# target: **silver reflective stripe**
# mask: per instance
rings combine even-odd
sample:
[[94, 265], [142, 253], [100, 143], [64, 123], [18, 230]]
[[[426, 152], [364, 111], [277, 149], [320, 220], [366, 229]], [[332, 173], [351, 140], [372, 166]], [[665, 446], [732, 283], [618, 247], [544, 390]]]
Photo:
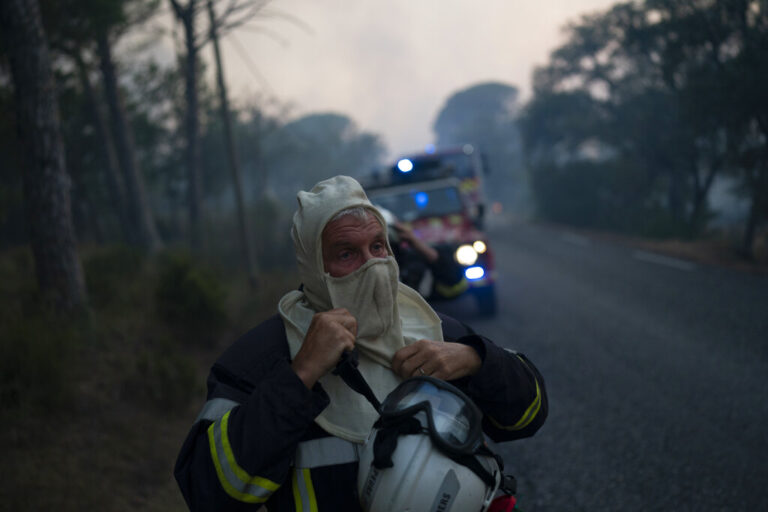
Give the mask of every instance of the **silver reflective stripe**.
[[335, 437], [327, 437], [299, 443], [296, 450], [295, 457], [295, 468], [311, 468], [355, 462], [359, 459], [357, 444]]
[[229, 399], [223, 398], [214, 398], [206, 402], [196, 419], [194, 423], [204, 420], [215, 421], [221, 418], [227, 412], [239, 404], [239, 403]]
[[311, 481], [309, 471], [305, 469], [295, 468], [294, 473], [293, 489], [294, 495], [294, 504], [297, 512], [317, 512], [317, 506]]
[[214, 422], [209, 428], [209, 440], [213, 462], [221, 483], [227, 494], [240, 501], [251, 503], [258, 503], [266, 501], [273, 492], [278, 489], [279, 485], [265, 478], [250, 475], [237, 464], [227, 438], [227, 424], [228, 416], [226, 413], [223, 418]]

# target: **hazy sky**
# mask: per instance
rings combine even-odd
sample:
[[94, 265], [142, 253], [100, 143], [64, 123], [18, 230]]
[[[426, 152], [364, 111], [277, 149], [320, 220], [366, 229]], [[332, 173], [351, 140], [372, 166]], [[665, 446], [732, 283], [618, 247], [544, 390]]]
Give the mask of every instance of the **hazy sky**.
[[421, 148], [434, 140], [431, 127], [439, 110], [452, 93], [483, 81], [497, 81], [517, 86], [524, 100], [529, 98], [532, 68], [546, 62], [550, 51], [563, 41], [561, 29], [567, 22], [577, 20], [581, 14], [607, 9], [616, 0], [321, 0], [274, 0], [265, 11], [296, 17], [300, 24], [277, 17], [258, 18], [254, 23], [262, 32], [241, 28], [224, 43], [227, 73], [234, 97], [265, 92], [294, 105], [294, 115], [332, 111], [349, 115], [361, 129], [382, 135], [392, 156]]

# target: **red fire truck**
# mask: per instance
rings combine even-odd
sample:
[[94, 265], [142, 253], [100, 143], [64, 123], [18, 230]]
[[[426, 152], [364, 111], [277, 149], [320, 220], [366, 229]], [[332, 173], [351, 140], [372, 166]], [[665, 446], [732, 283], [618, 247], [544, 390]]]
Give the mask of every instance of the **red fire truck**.
[[486, 206], [486, 200], [484, 190], [484, 176], [488, 171], [483, 155], [471, 143], [460, 146], [402, 156], [393, 164], [373, 174], [367, 183], [369, 187], [384, 187], [410, 184], [450, 178], [458, 179], [458, 185], [462, 200], [466, 207], [468, 215], [478, 228], [482, 229]]
[[[429, 293], [419, 289], [430, 301], [471, 294], [475, 297], [479, 312], [484, 315], [494, 315], [497, 307], [495, 288], [496, 273], [490, 243], [481, 226], [484, 209], [481, 164], [478, 155], [473, 155], [473, 149], [466, 146], [457, 150], [401, 158], [387, 171], [388, 176], [376, 176], [363, 183], [370, 200], [377, 206], [389, 211], [411, 230], [415, 236], [449, 257], [462, 275], [461, 282], [444, 291], [434, 286]], [[410, 270], [406, 262], [400, 262], [401, 276]]]

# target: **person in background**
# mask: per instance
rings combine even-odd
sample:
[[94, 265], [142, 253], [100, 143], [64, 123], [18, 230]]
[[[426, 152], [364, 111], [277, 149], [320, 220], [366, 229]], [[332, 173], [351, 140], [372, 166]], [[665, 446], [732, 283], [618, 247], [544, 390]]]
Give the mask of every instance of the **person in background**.
[[428, 300], [438, 300], [453, 299], [468, 290], [469, 284], [465, 276], [463, 267], [455, 261], [452, 248], [448, 247], [439, 249], [428, 244], [418, 237], [409, 226], [399, 221], [392, 212], [376, 204], [388, 224], [389, 239], [394, 255], [400, 269], [400, 281], [416, 290]]
[[344, 351], [357, 350], [359, 359], [358, 368], [380, 401], [404, 379], [425, 374], [452, 383], [469, 396], [483, 412], [482, 428], [497, 443], [532, 436], [547, 417], [548, 405], [544, 380], [532, 362], [520, 353], [500, 347], [453, 318], [436, 313], [417, 292], [398, 283], [398, 268], [387, 238], [387, 225], [354, 178], [339, 176], [320, 182], [308, 192], [300, 191], [291, 231], [302, 287], [284, 295], [274, 315], [236, 340], [214, 363], [209, 374], [207, 399], [179, 451], [174, 474], [190, 510], [257, 510], [263, 503], [271, 512], [308, 510], [361, 511], [356, 488], [359, 449], [379, 415], [373, 406], [332, 372]]

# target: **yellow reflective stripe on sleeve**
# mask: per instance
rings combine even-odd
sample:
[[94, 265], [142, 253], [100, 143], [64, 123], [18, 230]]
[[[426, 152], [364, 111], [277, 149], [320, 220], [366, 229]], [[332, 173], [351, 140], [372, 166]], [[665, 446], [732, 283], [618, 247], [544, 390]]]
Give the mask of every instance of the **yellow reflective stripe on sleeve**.
[[291, 481], [292, 485], [292, 491], [294, 499], [294, 504], [296, 512], [303, 512], [302, 502], [300, 493], [298, 487], [297, 476], [298, 470], [294, 470]]
[[[488, 414], [489, 421], [496, 427], [503, 430], [514, 431], [521, 430], [530, 424], [539, 412], [541, 405], [541, 391], [538, 382], [534, 377], [536, 388], [536, 396], [534, 400], [519, 420], [513, 425], [509, 426], [505, 426], [501, 424]], [[515, 354], [523, 363], [527, 367], [526, 363], [519, 355]]]
[[438, 293], [447, 298], [452, 298], [459, 295], [465, 291], [469, 288], [469, 283], [466, 278], [462, 278], [459, 282], [453, 285], [446, 285], [436, 281], [435, 289]]
[[536, 386], [536, 397], [533, 402], [526, 411], [518, 422], [510, 426], [505, 426], [501, 424], [488, 414], [488, 418], [493, 425], [497, 428], [505, 430], [514, 431], [521, 430], [530, 424], [532, 420], [536, 417], [541, 405], [541, 398], [539, 385], [537, 381]]
[[229, 411], [223, 417], [210, 425], [208, 429], [208, 436], [211, 455], [219, 480], [226, 493], [236, 500], [251, 503], [260, 503], [266, 501], [274, 491], [279, 488], [279, 484], [265, 478], [250, 475], [237, 464], [229, 442], [227, 430]]
[[296, 512], [318, 512], [317, 502], [311, 478], [310, 468], [295, 468], [293, 473], [292, 482], [292, 487]]
[[318, 512], [317, 502], [311, 478], [310, 469], [303, 469], [302, 472], [304, 476], [305, 481], [307, 488], [308, 495], [310, 507], [310, 512]]
[[460, 183], [459, 188], [461, 192], [468, 192], [474, 190], [478, 188], [478, 182], [474, 179], [465, 179]]

